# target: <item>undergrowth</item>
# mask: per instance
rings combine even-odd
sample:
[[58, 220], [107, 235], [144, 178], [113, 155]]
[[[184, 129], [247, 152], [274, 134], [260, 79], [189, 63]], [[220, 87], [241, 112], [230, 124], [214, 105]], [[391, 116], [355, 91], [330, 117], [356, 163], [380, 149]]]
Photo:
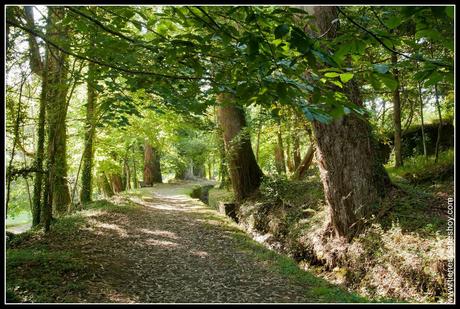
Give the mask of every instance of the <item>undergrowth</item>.
[[[312, 175], [304, 181], [296, 182], [278, 178], [266, 178], [261, 186], [260, 195], [247, 201], [240, 206], [238, 216], [242, 227], [256, 238], [263, 239], [264, 244], [295, 259], [299, 264], [332, 283], [343, 285], [375, 302], [445, 302], [447, 298], [446, 276], [449, 254], [447, 250], [447, 197], [453, 197], [453, 150], [440, 153], [438, 162], [434, 164], [434, 158], [419, 156], [405, 160], [405, 166], [396, 169], [388, 166], [387, 170], [396, 188], [385, 197], [380, 207], [388, 210], [382, 216], [370, 222], [367, 228], [350, 243], [323, 237], [323, 231], [328, 219], [328, 211], [325, 204], [322, 186], [318, 175]], [[216, 204], [221, 200], [227, 198], [224, 192], [216, 193], [214, 188], [210, 193], [210, 203]]]

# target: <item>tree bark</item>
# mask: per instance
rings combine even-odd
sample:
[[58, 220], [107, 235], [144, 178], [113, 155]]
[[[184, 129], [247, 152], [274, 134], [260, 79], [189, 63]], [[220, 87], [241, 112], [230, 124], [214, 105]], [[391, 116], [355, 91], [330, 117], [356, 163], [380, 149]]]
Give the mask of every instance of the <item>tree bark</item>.
[[315, 148], [313, 144], [311, 144], [306, 153], [303, 159], [296, 170], [295, 171], [291, 179], [296, 180], [301, 180], [305, 178], [306, 173], [312, 162], [314, 156], [315, 150]]
[[[395, 162], [395, 167], [399, 167], [403, 165], [403, 162], [401, 148], [401, 106], [399, 84], [399, 73], [398, 69], [394, 68], [393, 71], [393, 76], [397, 82], [398, 86], [393, 93], [393, 113], [394, 135], [394, 140]], [[391, 60], [392, 58], [392, 64], [395, 65], [397, 64], [397, 53], [392, 53]]]
[[124, 186], [125, 190], [130, 190], [131, 188], [131, 173], [130, 168], [128, 163], [129, 161], [128, 153], [124, 160], [123, 172]]
[[229, 173], [236, 201], [240, 202], [251, 195], [259, 188], [263, 174], [258, 165], [252, 148], [249, 133], [245, 131], [246, 123], [243, 109], [235, 105], [233, 95], [226, 93], [222, 93], [217, 96], [217, 100], [219, 104], [218, 111], [218, 120], [223, 132], [223, 136], [225, 148], [228, 155]]
[[110, 197], [114, 195], [114, 193], [109, 181], [105, 173], [103, 173], [98, 177], [99, 179], [99, 186], [101, 190], [105, 197]]
[[[38, 45], [35, 37], [28, 33], [29, 55], [29, 60], [32, 72], [41, 77], [41, 91], [39, 105], [39, 111], [37, 127], [37, 143], [34, 164], [36, 170], [34, 180], [32, 216], [32, 226], [37, 226], [42, 221], [41, 214], [42, 216], [41, 210], [43, 206], [42, 201], [43, 177], [43, 167], [45, 152], [45, 130], [46, 108], [46, 95], [48, 82], [47, 81], [48, 78], [47, 71], [43, 70], [44, 64], [40, 56]], [[35, 26], [32, 7], [25, 6], [24, 10], [28, 26], [34, 28]]]
[[[371, 133], [371, 128], [368, 122], [358, 117], [354, 113], [335, 120], [329, 124], [325, 124], [315, 121], [313, 125], [317, 148], [316, 153], [330, 216], [329, 225], [335, 235], [350, 240], [362, 229], [364, 221], [370, 214], [372, 205], [378, 203], [389, 183], [389, 178], [375, 149], [375, 141]], [[331, 38], [336, 35], [334, 29], [330, 29], [332, 21], [337, 19], [337, 11], [335, 7], [329, 6], [315, 6], [312, 10], [316, 20], [316, 26], [321, 34], [328, 32], [327, 36]], [[356, 81], [352, 80], [344, 85], [344, 92], [353, 103], [359, 106], [363, 105]]]
[[[48, 127], [47, 164], [47, 178], [45, 183], [44, 202], [42, 209], [44, 217], [44, 230], [49, 232], [53, 210], [58, 214], [66, 211], [70, 201], [70, 193], [67, 181], [66, 136], [66, 129], [65, 122], [67, 111], [68, 72], [67, 65], [68, 56], [51, 46], [47, 46], [45, 57], [44, 74], [46, 75], [47, 87], [43, 89], [46, 103], [46, 112]], [[65, 45], [69, 40], [68, 34], [66, 28], [56, 26], [56, 22], [63, 19], [65, 12], [63, 8], [59, 7], [48, 7], [48, 11], [47, 36], [52, 40], [64, 42]]]
[[297, 170], [301, 163], [300, 145], [300, 141], [299, 137], [297, 133], [294, 133], [293, 138], [293, 160], [294, 166], [293, 164], [294, 170], [294, 171]]
[[133, 186], [135, 189], [139, 188], [139, 185], [137, 175], [136, 158], [135, 145], [136, 145], [135, 143], [132, 147], [132, 152], [133, 170]]
[[277, 172], [279, 175], [286, 174], [286, 169], [284, 152], [283, 141], [282, 137], [281, 128], [279, 126], [279, 130], [277, 133], [277, 144], [275, 147], [275, 165]]
[[143, 178], [145, 186], [151, 186], [155, 183], [162, 183], [162, 179], [160, 161], [158, 150], [153, 147], [146, 140], [144, 150], [144, 178]]
[[419, 81], [418, 86], [418, 91], [420, 104], [420, 108], [421, 126], [422, 138], [423, 152], [425, 157], [427, 157], [427, 150], [426, 141], [425, 130], [424, 121], [423, 100], [422, 93], [421, 84]]
[[436, 82], [435, 87], [435, 101], [439, 119], [439, 124], [438, 128], [436, 144], [435, 149], [435, 163], [437, 163], [439, 154], [440, 142], [441, 138], [442, 126], [443, 126], [442, 119], [441, 108], [440, 108], [438, 92], [438, 86]]
[[82, 186], [80, 197], [81, 203], [89, 203], [92, 199], [92, 184], [93, 180], [92, 173], [93, 161], [94, 153], [93, 144], [95, 129], [95, 115], [96, 97], [97, 95], [94, 87], [95, 79], [95, 65], [89, 62], [88, 67], [87, 94], [86, 117], [86, 124], [84, 142], [85, 147], [83, 155]]
[[228, 169], [227, 163], [228, 165], [227, 158], [225, 148], [225, 144], [223, 138], [223, 131], [219, 124], [218, 129], [218, 133], [217, 131], [219, 144], [218, 146], [219, 148], [219, 156], [220, 160], [219, 165], [219, 182], [220, 180], [219, 188], [222, 189], [224, 188], [229, 189], [230, 185], [230, 181]]
[[110, 180], [112, 189], [114, 193], [118, 193], [122, 191], [123, 191], [123, 187], [122, 178], [120, 174], [116, 173], [112, 173], [110, 176]]

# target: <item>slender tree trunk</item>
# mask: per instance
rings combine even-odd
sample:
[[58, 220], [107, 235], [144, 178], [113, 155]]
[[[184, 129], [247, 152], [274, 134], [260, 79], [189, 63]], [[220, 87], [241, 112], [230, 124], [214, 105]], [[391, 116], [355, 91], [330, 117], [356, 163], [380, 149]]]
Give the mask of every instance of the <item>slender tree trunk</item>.
[[219, 182], [220, 180], [219, 188], [221, 189], [225, 188], [228, 189], [230, 185], [230, 180], [228, 170], [227, 162], [227, 158], [225, 149], [225, 145], [223, 137], [223, 131], [220, 125], [218, 126], [217, 135], [219, 151], [219, 160], [220, 158], [219, 167]]
[[297, 170], [299, 166], [301, 163], [300, 144], [300, 142], [299, 137], [297, 133], [294, 133], [293, 138], [293, 154], [294, 166], [294, 170]]
[[145, 143], [144, 152], [144, 186], [151, 186], [155, 183], [162, 183], [162, 179], [161, 170], [159, 152], [146, 141]]
[[129, 159], [127, 155], [126, 158], [124, 160], [124, 166], [123, 171], [125, 182], [125, 190], [130, 190], [131, 188], [131, 173], [130, 168], [128, 162]]
[[84, 142], [85, 147], [83, 155], [82, 186], [80, 195], [80, 199], [83, 204], [92, 201], [92, 184], [93, 180], [92, 173], [93, 161], [94, 153], [93, 144], [95, 129], [95, 117], [96, 95], [96, 91], [94, 87], [95, 79], [95, 65], [89, 62], [88, 67], [87, 94], [86, 117], [86, 126]]
[[425, 157], [427, 157], [427, 151], [426, 140], [424, 124], [424, 119], [423, 102], [422, 91], [420, 81], [418, 84], [418, 90], [420, 106], [421, 127], [422, 136], [423, 152]]
[[132, 151], [133, 157], [132, 155], [133, 167], [133, 181], [134, 181], [133, 186], [136, 190], [139, 186], [137, 175], [136, 159], [135, 154], [136, 156], [135, 149], [135, 145], [133, 145], [132, 147]]
[[8, 208], [10, 196], [10, 189], [12, 177], [11, 175], [13, 164], [12, 164], [14, 159], [16, 148], [16, 146], [19, 142], [19, 128], [21, 119], [22, 97], [23, 87], [26, 80], [24, 76], [21, 82], [20, 89], [17, 114], [16, 121], [14, 125], [13, 142], [10, 160], [8, 166], [7, 179], [7, 192], [5, 204], [6, 211], [6, 215], [8, 215]]
[[99, 185], [105, 197], [110, 197], [114, 195], [114, 193], [106, 174], [104, 173], [103, 173], [99, 175]]
[[256, 161], [260, 160], [259, 159], [260, 142], [261, 133], [262, 127], [262, 123], [259, 118], [257, 134], [256, 147]]
[[[361, 230], [364, 222], [371, 212], [371, 206], [378, 203], [389, 184], [389, 178], [375, 149], [376, 143], [372, 136], [370, 124], [364, 120], [352, 113], [334, 121], [328, 125], [315, 121], [313, 125], [317, 148], [316, 153], [330, 216], [329, 225], [336, 236], [343, 237], [349, 240]], [[328, 32], [327, 37], [332, 38], [335, 34], [335, 29], [331, 29], [331, 22], [337, 19], [337, 8], [332, 6], [313, 6], [312, 12], [316, 18], [316, 26], [321, 34]], [[363, 105], [358, 85], [352, 80], [344, 85], [344, 92], [353, 103], [359, 106]]]
[[246, 123], [243, 109], [235, 105], [234, 100], [236, 99], [230, 94], [226, 93], [222, 93], [217, 96], [217, 100], [219, 104], [218, 113], [218, 119], [223, 131], [224, 142], [226, 151], [228, 155], [229, 172], [232, 185], [236, 200], [239, 202], [248, 197], [259, 188], [263, 174], [258, 165], [252, 148], [249, 134], [245, 131]]
[[301, 180], [305, 178], [306, 174], [306, 173], [312, 162], [314, 156], [315, 150], [314, 144], [311, 144], [306, 153], [303, 159], [294, 173], [291, 179], [296, 180]]
[[119, 192], [123, 191], [123, 186], [122, 177], [120, 174], [116, 173], [112, 173], [110, 176], [110, 180], [112, 189], [114, 193], [119, 193]]
[[438, 161], [439, 151], [441, 137], [442, 127], [443, 126], [441, 110], [439, 102], [438, 87], [437, 82], [435, 85], [435, 101], [439, 119], [439, 124], [438, 128], [436, 144], [435, 149], [435, 163]]
[[[42, 216], [41, 210], [43, 206], [42, 200], [43, 178], [43, 165], [45, 153], [45, 131], [46, 109], [47, 100], [46, 97], [48, 85], [48, 72], [43, 70], [44, 64], [40, 56], [38, 44], [35, 37], [29, 34], [28, 39], [30, 54], [30, 67], [35, 74], [41, 77], [41, 91], [39, 103], [39, 110], [37, 128], [37, 141], [34, 164], [35, 170], [34, 184], [32, 201], [33, 205], [32, 210], [32, 226], [37, 226], [42, 221], [41, 214]], [[35, 27], [32, 7], [26, 5], [24, 8], [26, 20], [29, 27], [33, 28]]]
[[275, 148], [275, 164], [277, 171], [279, 175], [284, 174], [286, 174], [286, 169], [284, 151], [282, 135], [281, 128], [279, 124], [279, 130], [277, 133], [277, 144]]
[[[398, 69], [394, 68], [393, 71], [393, 75], [398, 84], [397, 88], [393, 91], [393, 111], [394, 133], [394, 140], [395, 162], [395, 167], [399, 167], [403, 165], [402, 153], [401, 148], [401, 106], [399, 84], [399, 73]], [[393, 52], [391, 58], [392, 60], [392, 64], [395, 65], [397, 64], [397, 54]]]

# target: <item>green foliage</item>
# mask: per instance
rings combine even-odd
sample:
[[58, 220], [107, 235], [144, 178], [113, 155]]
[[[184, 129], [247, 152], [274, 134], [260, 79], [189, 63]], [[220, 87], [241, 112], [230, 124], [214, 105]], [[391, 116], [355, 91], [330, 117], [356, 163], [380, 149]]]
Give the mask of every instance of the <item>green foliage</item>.
[[396, 181], [401, 178], [414, 183], [419, 183], [428, 181], [430, 182], [439, 179], [444, 179], [448, 178], [453, 179], [454, 165], [454, 153], [453, 149], [446, 151], [440, 152], [437, 163], [434, 162], [434, 156], [429, 156], [427, 157], [420, 155], [409, 158], [405, 161], [403, 166], [397, 168], [391, 167], [387, 168], [390, 175]]

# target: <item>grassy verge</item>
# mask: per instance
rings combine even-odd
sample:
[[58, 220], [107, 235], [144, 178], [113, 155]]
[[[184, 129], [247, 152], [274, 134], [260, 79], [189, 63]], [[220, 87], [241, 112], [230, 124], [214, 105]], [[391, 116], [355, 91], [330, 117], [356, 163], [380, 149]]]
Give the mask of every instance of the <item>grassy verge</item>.
[[89, 291], [90, 282], [94, 279], [91, 275], [95, 273], [96, 265], [89, 261], [87, 257], [77, 250], [75, 245], [79, 240], [79, 234], [88, 224], [87, 217], [95, 214], [108, 212], [115, 213], [129, 213], [140, 206], [127, 202], [110, 202], [106, 200], [101, 200], [85, 205], [85, 209], [56, 219], [52, 223], [50, 232], [45, 235], [40, 225], [23, 233], [15, 235], [7, 242], [6, 259], [6, 299], [7, 303], [22, 302], [42, 303], [47, 302], [80, 302]]
[[269, 249], [250, 238], [242, 232], [232, 234], [238, 243], [239, 247], [243, 250], [253, 255], [256, 259], [267, 263], [271, 269], [292, 280], [303, 285], [309, 286], [305, 292], [305, 297], [312, 302], [327, 303], [344, 303], [369, 302], [369, 300], [355, 293], [347, 291], [345, 288], [334, 285], [318, 277], [307, 271], [300, 269], [296, 261], [287, 256], [279, 254]]

